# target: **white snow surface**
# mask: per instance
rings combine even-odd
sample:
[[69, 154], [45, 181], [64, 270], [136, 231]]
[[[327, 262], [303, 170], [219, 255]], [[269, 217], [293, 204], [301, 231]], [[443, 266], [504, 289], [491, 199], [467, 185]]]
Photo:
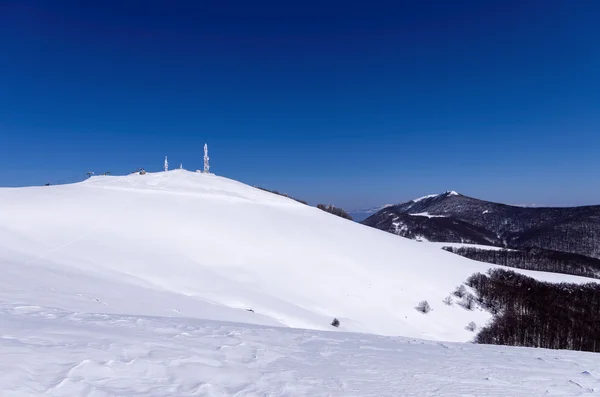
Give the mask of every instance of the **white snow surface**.
[[454, 191], [447, 191], [441, 194], [431, 194], [427, 195], [411, 200], [414, 204], [415, 203], [419, 202], [425, 199], [437, 197], [443, 195], [454, 196], [458, 196], [459, 194], [458, 192]]
[[363, 397], [398, 396], [413, 397], [430, 396], [479, 397], [584, 396], [600, 392], [600, 361], [597, 354], [590, 353], [435, 342], [352, 333], [339, 333], [236, 324], [195, 319], [76, 313], [47, 307], [4, 304], [0, 305], [0, 394], [4, 397], [52, 396], [61, 397], [85, 396], [96, 397], [137, 396], [151, 397], [184, 396], [358, 396]]
[[[502, 247], [493, 246], [476, 244], [462, 243], [440, 242], [430, 242], [430, 244], [438, 246], [439, 248], [448, 247], [460, 248], [465, 247], [472, 248], [476, 248], [484, 250], [495, 251], [504, 250], [513, 251], [515, 250]], [[533, 277], [537, 274], [536, 272]], [[588, 281], [593, 281], [592, 279]]]
[[[468, 341], [473, 334], [463, 328], [471, 321], [483, 325], [491, 316], [483, 311], [466, 311], [458, 306], [446, 307], [441, 300], [474, 273], [494, 266], [470, 260], [439, 249], [345, 220], [322, 211], [226, 178], [176, 169], [166, 172], [120, 176], [98, 176], [81, 183], [59, 186], [0, 189], [0, 301], [53, 307], [76, 312], [96, 312], [127, 315], [174, 316], [323, 330], [330, 330], [333, 317], [341, 319], [343, 331], [349, 331], [450, 341]], [[428, 300], [433, 310], [426, 316], [414, 309], [420, 300]], [[557, 274], [522, 271], [538, 278], [556, 280]], [[560, 281], [590, 281], [580, 277], [560, 275]]]
[[[214, 175], [176, 170], [145, 175], [101, 176], [73, 185], [0, 189], [0, 396], [8, 396], [360, 396], [576, 396], [600, 391], [600, 363], [593, 354], [422, 341], [413, 338], [465, 342], [475, 335], [464, 327], [471, 321], [482, 327], [490, 317], [484, 310], [467, 311], [458, 305], [446, 306], [441, 300], [473, 273], [495, 267], [445, 252], [436, 244], [416, 242], [348, 221], [292, 200]], [[518, 270], [539, 279], [553, 281], [590, 282], [580, 277]], [[425, 316], [414, 309], [420, 300], [428, 300], [433, 310]], [[338, 329], [328, 325], [335, 316], [342, 322]]]
[[438, 215], [430, 214], [427, 212], [421, 212], [423, 213], [418, 213], [410, 214], [408, 215], [415, 216], [421, 216], [429, 218], [435, 218], [444, 217], [448, 217], [444, 215]]
[[412, 202], [416, 203], [421, 201], [425, 199], [431, 198], [439, 196], [439, 194], [429, 194], [431, 195], [426, 195], [412, 200]]

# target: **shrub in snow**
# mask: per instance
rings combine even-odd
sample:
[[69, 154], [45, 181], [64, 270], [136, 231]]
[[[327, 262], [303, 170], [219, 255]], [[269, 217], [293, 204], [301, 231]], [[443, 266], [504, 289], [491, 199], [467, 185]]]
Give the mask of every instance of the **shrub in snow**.
[[477, 327], [475, 323], [472, 321], [464, 328], [469, 331], [474, 332]]
[[422, 301], [416, 306], [416, 310], [422, 313], [426, 314], [431, 311], [431, 308], [427, 301]]
[[339, 327], [340, 323], [340, 321], [336, 318], [334, 318], [331, 324], [331, 325], [335, 327]]
[[460, 286], [456, 288], [456, 289], [453, 293], [456, 297], [461, 298], [463, 298], [467, 293], [467, 291], [464, 285], [460, 285]]
[[451, 296], [449, 294], [443, 301], [443, 303], [449, 306], [451, 306], [453, 304], [453, 300]]
[[473, 310], [475, 306], [475, 297], [471, 294], [469, 293], [465, 295], [464, 296], [460, 303], [461, 306], [468, 310]]

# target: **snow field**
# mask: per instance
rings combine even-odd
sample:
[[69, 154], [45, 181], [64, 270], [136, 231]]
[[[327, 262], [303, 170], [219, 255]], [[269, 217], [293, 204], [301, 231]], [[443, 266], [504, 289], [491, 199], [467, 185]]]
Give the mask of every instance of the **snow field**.
[[337, 333], [248, 325], [193, 319], [78, 313], [37, 306], [6, 304], [0, 305], [0, 395], [8, 397], [41, 396], [88, 396], [99, 397], [132, 396], [160, 397], [165, 396], [407, 396], [483, 397], [584, 396], [600, 392], [600, 361], [594, 353], [448, 343], [350, 333]]
[[[49, 396], [115, 397], [120, 396], [457, 396], [581, 396], [600, 392], [600, 359], [590, 353], [475, 345], [440, 341], [469, 341], [475, 334], [464, 327], [473, 320], [480, 327], [491, 317], [487, 312], [442, 304], [442, 300], [474, 273], [498, 266], [479, 263], [441, 250], [442, 244], [415, 242], [342, 219], [312, 207], [218, 176], [176, 170], [152, 174], [92, 178], [80, 184], [0, 190], [0, 397]], [[585, 278], [558, 274], [514, 270], [545, 281], [591, 282]], [[427, 300], [433, 311], [423, 315], [414, 309], [420, 300]], [[329, 325], [334, 316], [342, 322], [339, 329]]]

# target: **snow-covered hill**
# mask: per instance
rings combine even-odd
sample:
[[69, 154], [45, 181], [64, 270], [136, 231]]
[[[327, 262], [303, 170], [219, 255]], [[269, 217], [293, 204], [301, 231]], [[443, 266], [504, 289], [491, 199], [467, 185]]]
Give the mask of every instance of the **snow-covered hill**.
[[[334, 316], [341, 320], [341, 330], [451, 341], [468, 341], [474, 334], [464, 328], [471, 320], [482, 325], [490, 318], [488, 313], [444, 305], [441, 301], [471, 274], [492, 267], [442, 251], [436, 246], [423, 244], [342, 219], [306, 205], [218, 176], [176, 170], [168, 172], [140, 175], [94, 177], [82, 183], [58, 186], [0, 189], [0, 301], [12, 304], [41, 306], [76, 312], [185, 317], [324, 330], [337, 330], [329, 325]], [[553, 281], [590, 281], [576, 277], [522, 271], [537, 278]], [[433, 310], [426, 316], [414, 308], [420, 300], [428, 300]]]

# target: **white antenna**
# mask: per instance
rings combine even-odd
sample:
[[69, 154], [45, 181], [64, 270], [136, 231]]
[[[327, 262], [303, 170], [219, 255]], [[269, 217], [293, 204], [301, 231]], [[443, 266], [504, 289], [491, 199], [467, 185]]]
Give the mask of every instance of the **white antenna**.
[[180, 163], [180, 167], [178, 168], [183, 169], [182, 163]]
[[209, 170], [210, 168], [209, 163], [208, 148], [206, 143], [204, 146], [204, 173], [210, 173]]
[[165, 156], [164, 167], [164, 171], [168, 171], [169, 164], [168, 161], [167, 156]]

